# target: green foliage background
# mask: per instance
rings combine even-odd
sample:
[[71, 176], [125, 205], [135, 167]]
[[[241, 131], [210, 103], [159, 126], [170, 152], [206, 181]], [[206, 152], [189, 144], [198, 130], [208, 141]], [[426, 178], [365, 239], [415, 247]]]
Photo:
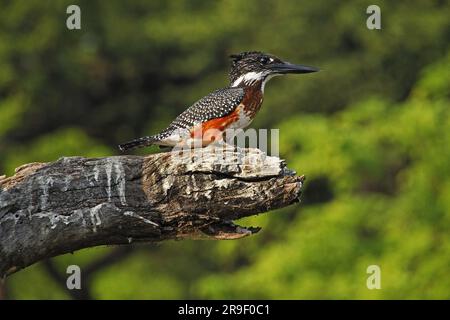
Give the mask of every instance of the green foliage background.
[[[318, 66], [324, 70], [316, 74], [275, 79], [267, 86], [264, 107], [252, 126], [256, 128], [280, 128], [280, 150], [290, 167], [308, 177], [302, 204], [243, 221], [243, 225], [259, 225], [264, 228], [257, 236], [233, 242], [181, 241], [135, 247], [131, 255], [95, 273], [88, 283], [92, 297], [101, 299], [118, 298], [132, 299], [198, 298], [381, 299], [450, 298], [450, 110], [450, 24], [450, 7], [448, 1], [376, 1], [382, 11], [382, 30], [367, 30], [365, 9], [374, 1], [273, 1], [201, 0], [157, 1], [3, 1], [0, 12], [0, 171], [11, 176], [15, 167], [28, 162], [55, 160], [62, 156], [105, 156], [118, 153], [115, 145], [128, 139], [156, 132], [194, 101], [211, 91], [227, 84], [228, 54], [248, 50], [268, 51], [293, 62]], [[49, 277], [41, 263], [10, 276], [6, 282], [7, 298], [71, 298], [63, 285]], [[64, 277], [67, 264], [86, 265], [114, 249], [106, 247], [85, 250], [56, 258], [54, 263]], [[65, 27], [67, 5], [75, 3], [82, 9], [82, 30], [70, 31]], [[382, 273], [382, 290], [368, 290], [366, 286], [366, 267], [372, 264], [380, 265]]]

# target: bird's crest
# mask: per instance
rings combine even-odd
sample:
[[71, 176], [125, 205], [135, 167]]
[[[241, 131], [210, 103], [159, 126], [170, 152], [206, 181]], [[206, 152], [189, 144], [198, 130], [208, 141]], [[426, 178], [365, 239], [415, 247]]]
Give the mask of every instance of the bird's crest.
[[237, 63], [238, 62], [244, 58], [250, 55], [258, 55], [263, 54], [262, 52], [258, 51], [247, 51], [245, 52], [238, 53], [236, 54], [232, 54], [229, 56], [231, 59], [233, 64]]

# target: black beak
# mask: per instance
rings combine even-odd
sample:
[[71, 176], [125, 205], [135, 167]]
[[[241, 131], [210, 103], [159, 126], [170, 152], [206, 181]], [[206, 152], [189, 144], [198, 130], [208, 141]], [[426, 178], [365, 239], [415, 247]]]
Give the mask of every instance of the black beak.
[[310, 73], [319, 71], [319, 69], [315, 67], [302, 65], [297, 65], [289, 63], [285, 62], [287, 63], [282, 63], [270, 65], [269, 67], [274, 73], [281, 74], [295, 74]]

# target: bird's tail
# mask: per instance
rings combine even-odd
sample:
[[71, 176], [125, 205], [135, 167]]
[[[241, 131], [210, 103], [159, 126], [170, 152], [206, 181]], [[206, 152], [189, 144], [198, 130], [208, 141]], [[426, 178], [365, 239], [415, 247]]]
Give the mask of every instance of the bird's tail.
[[159, 140], [152, 136], [147, 136], [132, 140], [128, 142], [121, 144], [118, 146], [119, 148], [122, 152], [131, 149], [144, 147], [149, 146], [155, 143], [155, 142]]

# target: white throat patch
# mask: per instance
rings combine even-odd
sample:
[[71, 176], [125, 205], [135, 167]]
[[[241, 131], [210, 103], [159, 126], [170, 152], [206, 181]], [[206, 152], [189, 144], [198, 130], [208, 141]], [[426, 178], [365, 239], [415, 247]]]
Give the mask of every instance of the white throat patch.
[[247, 85], [250, 85], [255, 82], [258, 81], [262, 80], [265, 77], [266, 73], [267, 72], [249, 72], [241, 76], [233, 82], [232, 87], [236, 87], [237, 86], [243, 82]]
[[264, 94], [265, 83], [275, 76], [281, 75], [279, 74], [273, 74], [267, 75], [267, 72], [262, 71], [264, 72], [249, 72], [241, 76], [232, 83], [232, 87], [236, 87], [240, 85], [242, 82], [247, 85], [251, 85], [256, 82], [259, 81], [263, 80], [261, 85], [261, 89]]

